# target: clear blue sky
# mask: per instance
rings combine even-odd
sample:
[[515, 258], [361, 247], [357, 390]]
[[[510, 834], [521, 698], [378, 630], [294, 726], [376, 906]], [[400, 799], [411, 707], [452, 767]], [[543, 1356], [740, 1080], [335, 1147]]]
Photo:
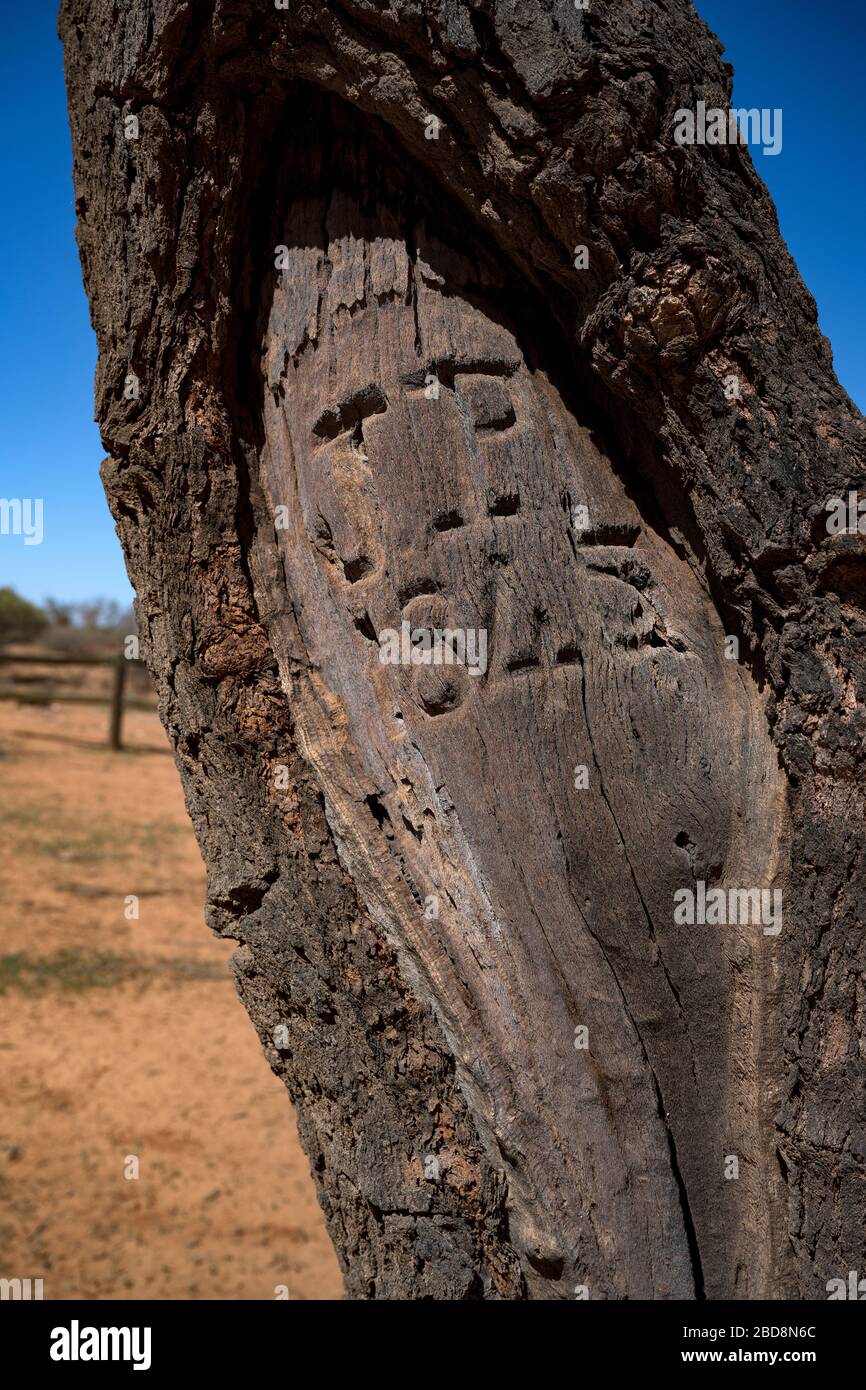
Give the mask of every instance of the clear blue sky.
[[[48, 0], [6, 8], [0, 74], [3, 143], [0, 160], [5, 209], [0, 232], [3, 333], [0, 337], [0, 496], [45, 498], [44, 542], [26, 547], [21, 537], [0, 536], [0, 586], [10, 584], [33, 601], [49, 596], [74, 601], [103, 595], [127, 603], [131, 592], [97, 472], [103, 453], [92, 415], [95, 348], [75, 247], [70, 154], [60, 46], [55, 34], [56, 5]], [[698, 10], [720, 37], [735, 68], [735, 104], [784, 109], [783, 153], [771, 158], [754, 149], [755, 162], [777, 204], [782, 231], [819, 308], [821, 325], [833, 345], [838, 376], [861, 408], [866, 407], [866, 357], [863, 346], [866, 297], [861, 269], [866, 221], [866, 173], [863, 142], [864, 84], [861, 68], [866, 45], [866, 20], [861, 0], [831, 0], [817, 7], [812, 0], [698, 0]]]

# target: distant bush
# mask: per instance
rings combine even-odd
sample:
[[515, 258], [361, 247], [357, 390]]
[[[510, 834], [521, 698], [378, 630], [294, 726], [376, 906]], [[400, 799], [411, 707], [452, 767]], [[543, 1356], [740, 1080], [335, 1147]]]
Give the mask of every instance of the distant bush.
[[102, 598], [78, 602], [68, 602], [47, 598], [44, 607], [50, 625], [44, 640], [51, 649], [69, 656], [94, 655], [117, 652], [126, 636], [137, 633], [133, 613], [113, 600]]
[[53, 628], [75, 629], [87, 633], [113, 633], [134, 631], [134, 619], [130, 609], [125, 609], [115, 600], [100, 598], [77, 602], [64, 602], [47, 597], [43, 606]]
[[40, 608], [24, 599], [9, 587], [2, 587], [0, 591], [0, 646], [15, 642], [26, 642], [35, 640], [48, 626], [48, 618]]

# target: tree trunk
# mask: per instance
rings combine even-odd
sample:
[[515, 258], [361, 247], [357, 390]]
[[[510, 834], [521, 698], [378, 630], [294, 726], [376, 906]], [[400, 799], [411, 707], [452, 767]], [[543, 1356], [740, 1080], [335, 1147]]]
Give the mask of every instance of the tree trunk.
[[[864, 1090], [862, 708], [865, 563], [859, 538], [827, 534], [825, 504], [864, 480], [864, 423], [834, 378], [831, 355], [745, 146], [679, 146], [672, 137], [677, 109], [729, 106], [730, 70], [688, 0], [548, 8], [538, 0], [269, 6], [64, 0], [61, 16], [73, 130], [78, 241], [98, 339], [97, 413], [107, 451], [103, 477], [137, 595], [138, 624], [207, 868], [209, 924], [239, 941], [235, 978], [271, 1065], [288, 1086], [351, 1298], [814, 1298], [863, 1262]], [[721, 890], [731, 924], [688, 925], [677, 905]], [[445, 631], [446, 642], [418, 661], [407, 635]]]

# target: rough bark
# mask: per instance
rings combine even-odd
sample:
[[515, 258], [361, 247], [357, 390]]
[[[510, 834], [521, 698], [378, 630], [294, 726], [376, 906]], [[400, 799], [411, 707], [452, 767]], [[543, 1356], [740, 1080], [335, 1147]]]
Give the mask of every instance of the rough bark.
[[[420, 1298], [628, 1297], [825, 1297], [826, 1281], [862, 1266], [864, 1175], [861, 703], [866, 568], [859, 539], [826, 534], [824, 503], [864, 481], [864, 423], [834, 378], [829, 348], [744, 146], [680, 148], [671, 137], [677, 108], [729, 104], [731, 71], [687, 0], [593, 6], [350, 0], [278, 11], [244, 0], [210, 6], [65, 0], [61, 13], [73, 134], [79, 246], [100, 349], [96, 388], [106, 488], [136, 589], [139, 624], [208, 871], [210, 925], [237, 940], [236, 981], [270, 1060], [291, 1093], [350, 1296]], [[696, 883], [782, 890], [783, 931], [674, 925], [673, 893]], [[415, 625], [487, 631], [486, 671], [381, 664], [382, 632]], [[725, 659], [725, 633], [739, 637], [740, 663]], [[589, 246], [589, 269], [575, 268], [575, 245]]]

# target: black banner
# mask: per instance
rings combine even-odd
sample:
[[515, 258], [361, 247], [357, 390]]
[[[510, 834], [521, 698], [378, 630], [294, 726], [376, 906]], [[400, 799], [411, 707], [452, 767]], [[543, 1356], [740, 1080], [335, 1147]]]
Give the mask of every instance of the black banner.
[[479, 1373], [489, 1369], [504, 1351], [548, 1357], [553, 1349], [564, 1354], [564, 1345], [549, 1342], [551, 1335], [570, 1340], [576, 1372], [585, 1372], [589, 1360], [611, 1370], [667, 1373], [675, 1368], [763, 1366], [768, 1372], [794, 1365], [822, 1375], [856, 1365], [863, 1339], [862, 1315], [831, 1300], [825, 1303], [744, 1302], [723, 1304], [575, 1302], [569, 1305], [522, 1304], [475, 1306], [471, 1321], [463, 1324], [464, 1309], [439, 1304], [438, 1311], [410, 1304], [297, 1302], [5, 1302], [0, 1305], [0, 1332], [6, 1360], [61, 1381], [70, 1376], [93, 1377], [99, 1370], [153, 1376], [186, 1371], [249, 1375], [269, 1366], [269, 1374], [306, 1376], [309, 1357], [323, 1358], [330, 1379], [343, 1350], [354, 1366], [371, 1333], [378, 1337], [381, 1355], [399, 1346], [400, 1333], [435, 1337], [427, 1374], [433, 1374], [435, 1345], [444, 1350], [444, 1337], [459, 1334], [462, 1346], [475, 1348]]

